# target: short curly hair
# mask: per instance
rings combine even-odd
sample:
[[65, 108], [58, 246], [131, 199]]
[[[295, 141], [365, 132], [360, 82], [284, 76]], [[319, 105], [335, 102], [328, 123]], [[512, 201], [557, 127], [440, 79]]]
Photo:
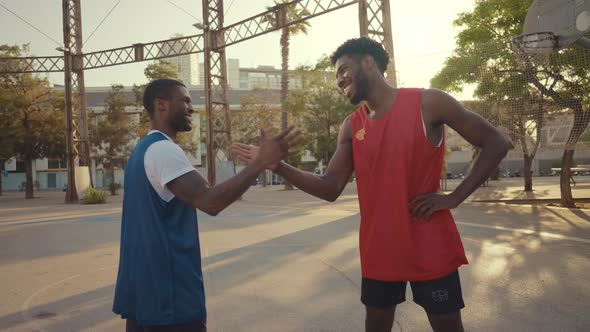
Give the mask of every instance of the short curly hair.
[[360, 37], [347, 40], [342, 45], [341, 44], [331, 56], [331, 62], [334, 66], [339, 58], [345, 55], [354, 56], [354, 55], [358, 56], [369, 55], [374, 59], [382, 74], [386, 71], [389, 60], [389, 56], [387, 52], [380, 43], [366, 37]]

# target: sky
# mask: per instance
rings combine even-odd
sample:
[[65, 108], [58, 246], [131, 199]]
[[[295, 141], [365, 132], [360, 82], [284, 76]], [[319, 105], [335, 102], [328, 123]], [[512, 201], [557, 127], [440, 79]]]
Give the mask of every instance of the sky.
[[[201, 33], [191, 24], [202, 21], [202, 0], [82, 0], [82, 29], [84, 42], [83, 51], [90, 52], [171, 38], [175, 34], [191, 35]], [[394, 54], [400, 87], [428, 87], [430, 79], [442, 68], [445, 59], [450, 56], [455, 46], [455, 36], [461, 30], [452, 24], [459, 13], [471, 10], [475, 0], [416, 0], [412, 1], [390, 0]], [[54, 49], [63, 43], [61, 7], [62, 0], [0, 0], [0, 44], [30, 44], [31, 55], [47, 56], [62, 55]], [[311, 27], [308, 35], [296, 35], [291, 38], [290, 68], [305, 64], [314, 64], [322, 55], [332, 53], [343, 41], [359, 36], [358, 5], [353, 5], [309, 20]], [[270, 65], [280, 69], [279, 32], [275, 32], [228, 47], [226, 51], [226, 57], [239, 59], [241, 67], [256, 67], [260, 65]], [[84, 71], [86, 86], [107, 86], [113, 84], [133, 85], [146, 82], [143, 71], [148, 62], [137, 63]], [[273, 0], [224, 0], [226, 13], [225, 26], [266, 10], [266, 6], [273, 6]], [[63, 74], [48, 74], [49, 81], [54, 84], [63, 84]], [[48, 37], [35, 30], [2, 7], [6, 7], [45, 33]], [[118, 3], [109, 16], [108, 12]], [[91, 35], [103, 20], [103, 24]]]

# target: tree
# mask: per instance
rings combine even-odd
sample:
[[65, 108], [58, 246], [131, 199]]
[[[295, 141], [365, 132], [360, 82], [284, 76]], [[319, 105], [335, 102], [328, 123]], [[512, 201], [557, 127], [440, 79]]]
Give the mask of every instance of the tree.
[[151, 80], [167, 78], [172, 79], [178, 79], [178, 68], [173, 64], [167, 61], [163, 60], [156, 60], [156, 61], [146, 66], [144, 71], [144, 75], [151, 81]]
[[[288, 68], [289, 54], [290, 36], [300, 33], [307, 34], [310, 24], [306, 21], [302, 21], [288, 26], [284, 26], [281, 30], [280, 44], [281, 46], [281, 93], [280, 97], [281, 105], [281, 129], [283, 130], [287, 129], [288, 123], [288, 114], [286, 101], [289, 90], [289, 66]], [[299, 11], [296, 7], [296, 4], [286, 4], [292, 1], [290, 0], [275, 0], [275, 4], [280, 7], [279, 14], [283, 22], [297, 20], [310, 14], [304, 9]], [[293, 185], [285, 181], [285, 190], [293, 190]], [[274, 22], [275, 16], [266, 19]], [[271, 9], [269, 6], [267, 9]]]
[[[232, 140], [246, 144], [258, 145], [258, 140], [260, 133], [260, 129], [266, 130], [269, 136], [279, 131], [280, 109], [272, 106], [276, 104], [278, 97], [272, 90], [258, 89], [254, 89], [251, 93], [247, 94], [242, 97], [240, 110], [232, 113], [231, 121], [232, 135]], [[266, 176], [263, 176], [262, 183], [264, 187], [266, 184]]]
[[[4, 171], [5, 162], [16, 155], [16, 151], [15, 149], [18, 126], [14, 120], [12, 110], [7, 109], [6, 101], [10, 101], [11, 97], [9, 91], [3, 88], [0, 91], [0, 167], [0, 173]], [[21, 52], [19, 46], [0, 45], [0, 57], [8, 57], [19, 56]], [[7, 83], [11, 76], [7, 75], [1, 77], [3, 85]], [[2, 195], [2, 181], [3, 175], [0, 174], [0, 195]]]
[[232, 139], [245, 144], [252, 144], [257, 145], [260, 133], [260, 129], [265, 129], [269, 135], [279, 131], [280, 110], [276, 106], [277, 94], [270, 90], [257, 88], [251, 92], [242, 96], [240, 110], [232, 113]]
[[96, 162], [102, 164], [105, 168], [109, 170], [110, 182], [109, 188], [112, 195], [116, 195], [117, 187], [115, 180], [115, 169], [117, 166], [121, 167], [131, 151], [129, 144], [134, 137], [135, 130], [134, 125], [130, 123], [129, 116], [125, 111], [125, 106], [130, 105], [122, 91], [124, 86], [120, 85], [112, 85], [111, 90], [105, 101], [105, 109], [104, 113], [97, 115], [98, 120], [96, 125], [91, 126], [91, 140], [95, 149]]
[[3, 174], [5, 162], [16, 155], [15, 147], [18, 128], [14, 119], [11, 115], [11, 110], [6, 109], [4, 101], [10, 97], [4, 95], [5, 91], [0, 89], [0, 164], [0, 194], [1, 196], [3, 191], [2, 186]]
[[[524, 191], [533, 191], [532, 172], [532, 163], [541, 141], [541, 130], [545, 122], [546, 115], [549, 111], [551, 103], [545, 99], [531, 91], [524, 89], [517, 95], [513, 93], [508, 99], [499, 99], [486, 98], [486, 100], [474, 101], [467, 101], [463, 103], [467, 108], [479, 114], [487, 120], [494, 126], [502, 129], [522, 151], [523, 159], [524, 183]], [[480, 156], [478, 152], [474, 157]], [[475, 150], [479, 152], [478, 148], [474, 147]], [[492, 175], [494, 176], [499, 172], [496, 172]]]
[[[590, 121], [590, 113], [588, 109], [590, 102], [590, 54], [582, 49], [571, 48], [555, 53], [547, 63], [536, 61], [511, 46], [511, 39], [521, 33], [525, 17], [532, 0], [478, 0], [473, 10], [460, 14], [454, 24], [464, 29], [457, 36], [457, 46], [453, 55], [446, 60], [445, 67], [430, 81], [433, 86], [458, 91], [466, 84], [477, 84], [476, 95], [482, 99], [512, 105], [523, 112], [518, 115], [522, 120], [519, 128], [522, 134], [525, 124], [535, 122], [537, 135], [544, 122], [543, 117], [546, 109], [555, 109], [555, 106], [573, 111], [574, 115], [574, 123], [564, 150], [562, 161], [561, 184], [562, 206], [574, 207], [569, 180], [575, 145]], [[524, 145], [525, 167], [532, 161], [534, 149], [528, 149]], [[543, 110], [533, 111], [540, 106]], [[526, 135], [519, 135], [526, 140]]]
[[[64, 115], [64, 107], [63, 96], [51, 91], [48, 81], [28, 73], [26, 74], [4, 74], [0, 76], [0, 123], [3, 139], [0, 159], [6, 159], [15, 156], [25, 162], [26, 177], [25, 188], [25, 198], [34, 198], [33, 183], [33, 160], [47, 157], [54, 158], [64, 158], [65, 154]], [[23, 52], [27, 52], [27, 45], [22, 48], [17, 46], [0, 45], [0, 57], [18, 57]]]
[[304, 66], [297, 69], [297, 74], [302, 80], [302, 88], [291, 91], [287, 100], [287, 104], [295, 116], [301, 123], [307, 138], [306, 148], [310, 150], [315, 159], [327, 163], [335, 152], [339, 130], [345, 118], [357, 108], [349, 102], [339, 90], [332, 79], [335, 75], [330, 69], [330, 63], [328, 57], [322, 57], [315, 66]]
[[[537, 71], [529, 60], [522, 72], [528, 82], [537, 88], [543, 94], [550, 97], [556, 105], [564, 109], [573, 111], [573, 124], [567, 139], [563, 154], [560, 179], [561, 205], [565, 207], [575, 207], [570, 185], [571, 169], [576, 145], [582, 135], [586, 130], [590, 121], [590, 78], [590, 52], [580, 48], [573, 47], [552, 55], [551, 65]], [[549, 81], [551, 84], [543, 84], [542, 81]]]

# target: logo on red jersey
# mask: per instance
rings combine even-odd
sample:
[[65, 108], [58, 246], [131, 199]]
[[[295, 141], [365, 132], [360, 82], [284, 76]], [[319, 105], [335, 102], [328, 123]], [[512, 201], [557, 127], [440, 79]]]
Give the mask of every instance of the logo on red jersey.
[[355, 136], [357, 140], [362, 141], [365, 139], [365, 133], [366, 133], [364, 128], [361, 129], [356, 132]]

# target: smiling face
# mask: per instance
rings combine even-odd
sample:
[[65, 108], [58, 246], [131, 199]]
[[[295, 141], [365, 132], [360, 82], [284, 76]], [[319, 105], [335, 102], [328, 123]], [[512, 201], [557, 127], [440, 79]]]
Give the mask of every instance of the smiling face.
[[164, 118], [170, 128], [176, 132], [185, 132], [191, 130], [192, 115], [194, 111], [192, 107], [192, 101], [187, 89], [183, 86], [174, 86], [171, 91], [168, 98], [161, 98], [165, 101], [162, 104], [164, 114]]
[[362, 63], [363, 59], [359, 56], [355, 56], [343, 55], [337, 60], [335, 65], [336, 71], [336, 78], [338, 87], [342, 90], [345, 96], [349, 99], [351, 103], [356, 105], [367, 98], [369, 87], [369, 76], [365, 71]]

